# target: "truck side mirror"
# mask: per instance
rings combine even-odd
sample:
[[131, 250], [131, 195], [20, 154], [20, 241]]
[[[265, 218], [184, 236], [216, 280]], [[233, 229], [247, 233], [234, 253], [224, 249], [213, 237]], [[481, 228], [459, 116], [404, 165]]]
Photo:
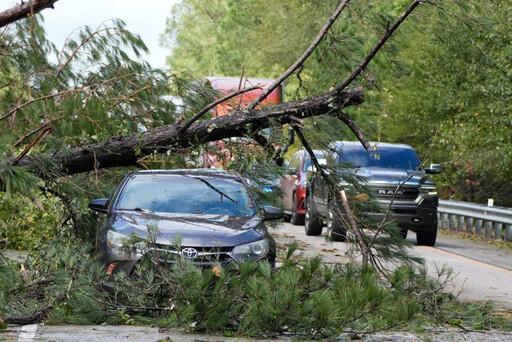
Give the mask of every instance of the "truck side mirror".
[[441, 164], [430, 164], [430, 167], [425, 169], [425, 172], [428, 174], [437, 174], [441, 173], [442, 169], [441, 168]]

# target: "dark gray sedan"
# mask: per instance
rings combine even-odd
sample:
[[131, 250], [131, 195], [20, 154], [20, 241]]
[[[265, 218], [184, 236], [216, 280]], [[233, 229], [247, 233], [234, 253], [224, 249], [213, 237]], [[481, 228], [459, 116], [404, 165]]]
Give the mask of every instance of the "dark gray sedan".
[[281, 209], [265, 206], [262, 210], [258, 209], [253, 196], [244, 180], [239, 175], [216, 170], [199, 169], [195, 170], [163, 170], [141, 171], [128, 174], [117, 187], [111, 199], [98, 199], [90, 202], [89, 208], [107, 215], [100, 232], [98, 246], [108, 274], [121, 271], [131, 274], [138, 263], [145, 257], [161, 264], [171, 264], [184, 259], [202, 267], [210, 267], [252, 260], [266, 259], [274, 266], [276, 254], [275, 242], [268, 232], [264, 221], [283, 218]]

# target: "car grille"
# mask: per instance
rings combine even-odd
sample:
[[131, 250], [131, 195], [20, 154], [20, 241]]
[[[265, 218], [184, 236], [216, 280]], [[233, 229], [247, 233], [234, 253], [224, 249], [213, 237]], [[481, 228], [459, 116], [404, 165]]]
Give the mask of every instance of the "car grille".
[[[415, 187], [402, 187], [397, 190], [396, 187], [374, 187], [377, 194], [377, 198], [383, 200], [389, 200], [393, 199], [393, 195], [395, 201], [413, 201], [417, 199], [420, 193], [419, 188]], [[396, 195], [394, 196], [395, 192], [396, 190]]]
[[156, 261], [158, 255], [158, 262], [162, 264], [174, 264], [181, 258], [198, 266], [202, 266], [225, 265], [233, 261], [230, 254], [232, 247], [194, 247], [182, 246], [179, 250], [174, 246], [157, 244], [153, 249], [151, 246], [145, 254]]

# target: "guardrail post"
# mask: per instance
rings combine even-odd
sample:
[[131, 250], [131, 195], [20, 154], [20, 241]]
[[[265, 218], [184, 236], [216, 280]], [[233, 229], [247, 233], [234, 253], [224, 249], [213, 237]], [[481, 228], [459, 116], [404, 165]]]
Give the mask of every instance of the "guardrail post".
[[483, 222], [481, 219], [477, 219], [476, 224], [475, 231], [475, 235], [481, 235], [481, 230]]
[[512, 240], [512, 224], [507, 224], [506, 227], [505, 236], [505, 240], [508, 241]]
[[491, 238], [492, 221], [486, 221], [485, 224], [485, 237], [487, 238]]
[[500, 222], [496, 222], [494, 226], [495, 235], [495, 239], [497, 239], [501, 240], [502, 238], [502, 225], [504, 225]]
[[458, 218], [457, 231], [460, 232], [463, 230], [464, 225], [465, 221], [465, 217], [461, 215]]
[[441, 216], [441, 228], [443, 229], [447, 229], [447, 222], [448, 214], [446, 213], [442, 213]]
[[468, 217], [467, 219], [466, 226], [466, 232], [468, 233], [472, 233], [473, 223], [473, 219], [472, 217]]
[[451, 214], [449, 214], [449, 230], [454, 230], [455, 228], [455, 215]]

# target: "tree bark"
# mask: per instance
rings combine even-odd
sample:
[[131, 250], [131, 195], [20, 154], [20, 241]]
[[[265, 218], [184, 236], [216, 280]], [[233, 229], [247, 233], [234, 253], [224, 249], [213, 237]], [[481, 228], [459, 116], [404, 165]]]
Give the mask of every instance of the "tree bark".
[[40, 12], [40, 11], [49, 7], [53, 7], [54, 3], [59, 0], [31, 0], [11, 8], [0, 13], [0, 27], [3, 27], [16, 21], [24, 18], [29, 17], [34, 14]]
[[[299, 118], [304, 118], [340, 112], [343, 107], [364, 103], [364, 92], [362, 88], [358, 87], [340, 92], [336, 90], [297, 101], [289, 102], [261, 110], [237, 110], [233, 114], [193, 123], [186, 131], [179, 132], [183, 124], [175, 124], [159, 127], [149, 131], [119, 138], [112, 138], [107, 141], [63, 151], [59, 151], [35, 157], [26, 156], [16, 162], [18, 166], [23, 166], [45, 179], [91, 171], [104, 168], [137, 165], [137, 160], [143, 156], [158, 152], [164, 152], [169, 150], [189, 148], [195, 145], [232, 137], [251, 136], [262, 129], [269, 127], [271, 123], [282, 125], [294, 122]], [[12, 158], [8, 164], [14, 163]]]

